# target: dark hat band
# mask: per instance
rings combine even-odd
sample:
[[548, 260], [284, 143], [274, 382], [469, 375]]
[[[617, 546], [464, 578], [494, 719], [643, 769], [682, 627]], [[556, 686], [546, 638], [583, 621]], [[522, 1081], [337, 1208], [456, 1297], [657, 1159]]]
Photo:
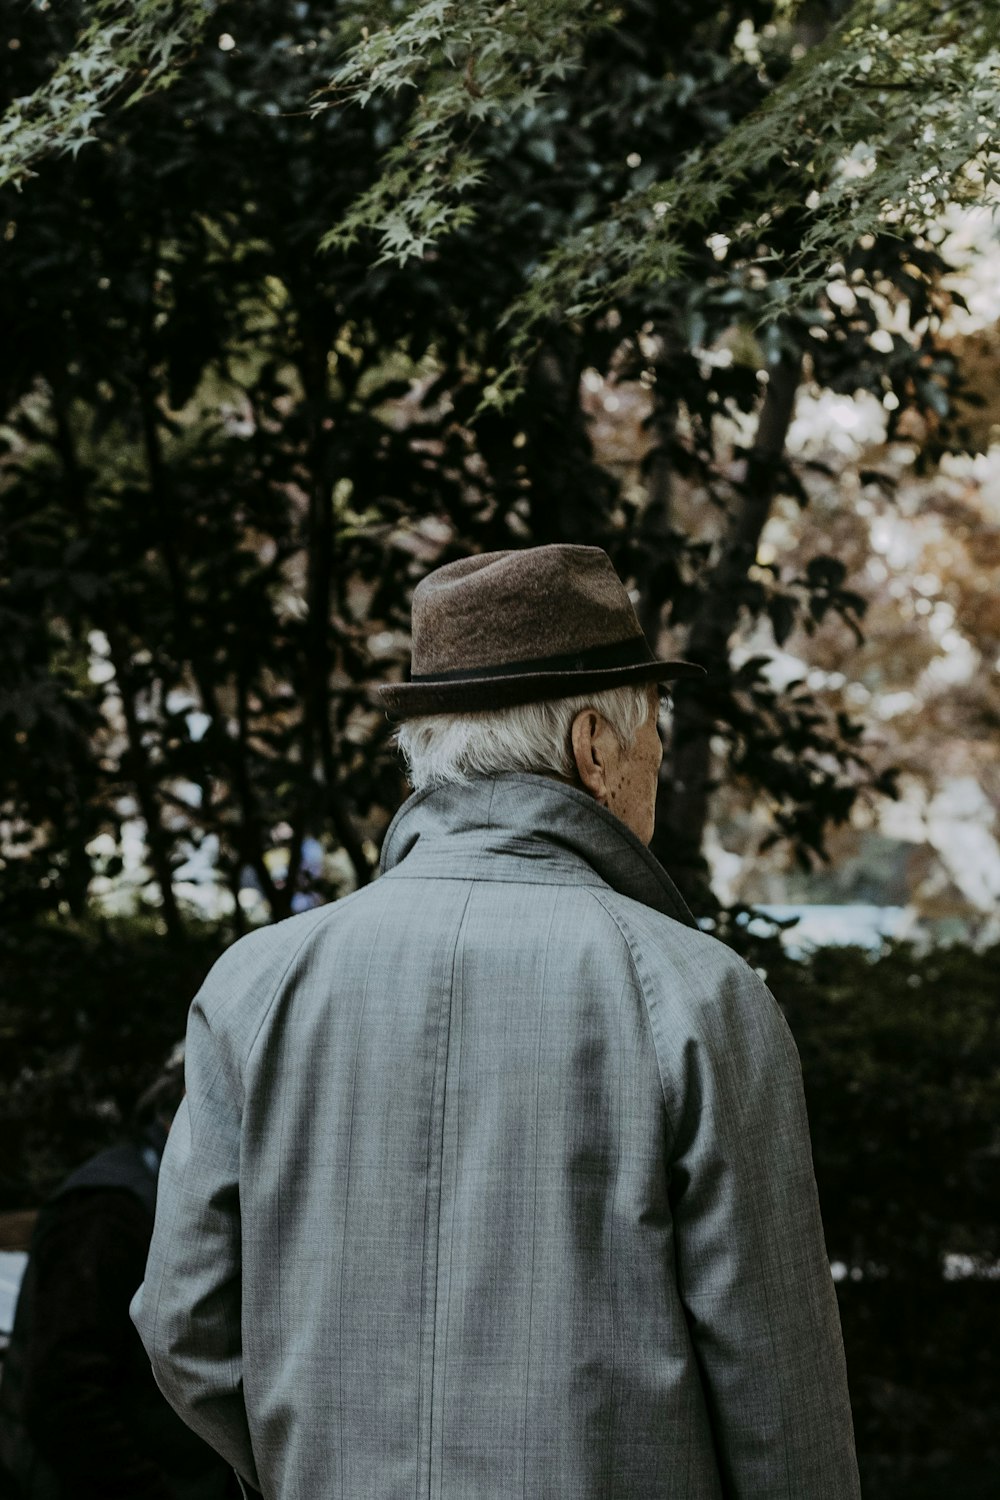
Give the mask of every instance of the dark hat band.
[[453, 682], [470, 682], [530, 673], [569, 672], [642, 665], [654, 660], [643, 635], [628, 638], [620, 642], [586, 648], [577, 652], [515, 661], [472, 669], [458, 669], [429, 674], [411, 674], [409, 681], [414, 684]]

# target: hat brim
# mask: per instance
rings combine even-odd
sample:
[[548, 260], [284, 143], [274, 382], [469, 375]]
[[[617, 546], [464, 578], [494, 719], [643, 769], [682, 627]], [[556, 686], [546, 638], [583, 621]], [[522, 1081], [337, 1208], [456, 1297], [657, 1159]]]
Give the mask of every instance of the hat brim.
[[621, 667], [518, 674], [485, 677], [472, 674], [458, 680], [368, 684], [389, 717], [396, 720], [425, 715], [487, 710], [539, 701], [577, 696], [581, 693], [645, 682], [662, 683], [705, 676], [705, 667], [681, 660], [651, 661]]

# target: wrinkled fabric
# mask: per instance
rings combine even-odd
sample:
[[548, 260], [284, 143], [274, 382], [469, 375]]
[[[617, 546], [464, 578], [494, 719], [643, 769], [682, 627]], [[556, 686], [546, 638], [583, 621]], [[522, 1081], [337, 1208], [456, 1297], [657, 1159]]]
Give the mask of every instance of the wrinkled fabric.
[[131, 1308], [161, 1389], [176, 1409], [267, 1500], [555, 1500], [851, 1500], [860, 1494], [839, 1318], [820, 1218], [798, 1054], [778, 1005], [758, 976], [726, 947], [698, 930], [661, 866], [628, 829], [584, 793], [546, 777], [512, 774], [414, 795], [400, 809], [385, 839], [380, 880], [343, 900], [246, 935], [218, 960], [190, 1008], [186, 1054], [188, 1093], [165, 1149], [147, 1277]]

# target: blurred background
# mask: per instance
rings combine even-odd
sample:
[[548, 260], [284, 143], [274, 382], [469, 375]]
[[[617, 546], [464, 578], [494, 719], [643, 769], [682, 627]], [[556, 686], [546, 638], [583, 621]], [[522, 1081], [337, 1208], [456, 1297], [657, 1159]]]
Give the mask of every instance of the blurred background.
[[[34, 1210], [73, 1166], [116, 1138], [183, 1027], [188, 1003], [220, 950], [249, 928], [336, 898], [375, 877], [381, 836], [408, 788], [367, 682], [406, 674], [411, 589], [430, 568], [470, 552], [566, 540], [605, 546], [629, 586], [650, 642], [709, 667], [706, 684], [677, 684], [653, 847], [703, 922], [763, 971], [790, 1021], [802, 1058], [823, 1216], [843, 1321], [864, 1490], [870, 1500], [995, 1496], [1000, 1475], [1000, 1403], [995, 1330], [1000, 1298], [1000, 841], [1000, 261], [989, 119], [960, 112], [999, 98], [996, 7], [924, 4], [656, 4], [465, 7], [466, 31], [447, 4], [35, 4], [15, 6], [0, 49], [0, 234], [0, 1297], [0, 1331], [9, 1324]], [[352, 44], [355, 72], [330, 80]], [[663, 220], [674, 238], [649, 250]]]

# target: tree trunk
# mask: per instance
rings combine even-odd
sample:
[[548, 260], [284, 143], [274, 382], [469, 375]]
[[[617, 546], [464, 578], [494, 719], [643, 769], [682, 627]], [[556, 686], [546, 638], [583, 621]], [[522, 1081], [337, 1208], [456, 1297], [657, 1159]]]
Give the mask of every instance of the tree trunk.
[[[264, 844], [257, 803], [249, 775], [245, 736], [233, 740], [226, 732], [213, 673], [193, 628], [189, 595], [171, 524], [168, 472], [163, 457], [159, 431], [159, 413], [149, 359], [153, 327], [154, 302], [152, 284], [155, 265], [150, 268], [150, 284], [144, 340], [143, 360], [139, 377], [139, 396], [151, 500], [158, 542], [169, 585], [176, 638], [183, 658], [191, 668], [203, 710], [211, 721], [204, 740], [205, 751], [215, 751], [228, 770], [243, 820], [236, 836], [237, 849], [243, 861], [253, 869], [273, 913], [279, 904], [278, 893], [264, 858]], [[201, 779], [203, 816], [211, 816], [211, 779], [207, 774]]]
[[[142, 731], [130, 682], [128, 651], [115, 622], [112, 610], [96, 604], [93, 610], [94, 621], [108, 640], [125, 719], [128, 742], [127, 761], [140, 809], [146, 824], [151, 866], [160, 887], [164, 918], [169, 939], [178, 945], [184, 940], [184, 926], [173, 888], [168, 839], [161, 822], [155, 781], [142, 740]], [[81, 536], [87, 537], [90, 528], [86, 478], [79, 462], [68, 415], [54, 380], [50, 384], [57, 435], [57, 447], [66, 477], [68, 493], [74, 507]]]
[[689, 635], [684, 656], [708, 669], [708, 684], [679, 682], [675, 685], [672, 747], [661, 797], [654, 848], [671, 870], [684, 895], [698, 907], [709, 897], [702, 846], [713, 785], [711, 739], [717, 723], [711, 707], [712, 680], [723, 683], [728, 672], [729, 641], [738, 623], [744, 585], [775, 495], [801, 372], [801, 360], [787, 357], [772, 367], [754, 444], [749, 454], [741, 504], [731, 517], [718, 560], [706, 582], [704, 594]]
[[114, 624], [108, 619], [100, 625], [107, 637], [126, 724], [129, 746], [126, 756], [126, 763], [146, 826], [146, 833], [152, 869], [160, 888], [164, 918], [169, 936], [178, 945], [184, 940], [184, 926], [173, 889], [168, 837], [162, 825], [156, 791], [155, 776], [148, 761], [142, 741], [142, 726], [129, 680], [130, 674], [128, 650]]
[[583, 367], [578, 337], [564, 330], [554, 330], [540, 347], [528, 372], [525, 395], [519, 409], [531, 443], [525, 450], [531, 469], [531, 523], [534, 544], [575, 542], [582, 534], [603, 545], [608, 528], [608, 519], [616, 484], [609, 474], [594, 461], [591, 441], [580, 399], [580, 383]]
[[653, 650], [657, 652], [662, 620], [663, 603], [649, 586], [649, 576], [662, 557], [669, 538], [672, 517], [674, 468], [671, 452], [677, 421], [677, 404], [654, 397], [655, 403], [649, 426], [653, 442], [646, 464], [646, 502], [639, 530], [639, 546], [646, 572], [639, 580], [640, 600], [637, 611], [643, 631]]
[[[328, 820], [350, 861], [359, 887], [371, 881], [373, 870], [338, 787], [338, 776], [332, 727], [329, 683], [331, 670], [330, 635], [332, 629], [331, 610], [334, 575], [333, 487], [328, 471], [329, 438], [323, 422], [328, 413], [327, 380], [328, 339], [323, 336], [324, 318], [314, 320], [321, 336], [301, 342], [299, 367], [310, 415], [310, 459], [311, 479], [307, 525], [307, 602], [304, 709], [302, 731], [302, 777], [298, 805], [292, 821], [287, 880], [282, 895], [282, 908], [288, 912], [301, 866], [303, 842], [308, 832]], [[302, 305], [300, 312], [304, 326], [309, 324], [309, 315]]]

